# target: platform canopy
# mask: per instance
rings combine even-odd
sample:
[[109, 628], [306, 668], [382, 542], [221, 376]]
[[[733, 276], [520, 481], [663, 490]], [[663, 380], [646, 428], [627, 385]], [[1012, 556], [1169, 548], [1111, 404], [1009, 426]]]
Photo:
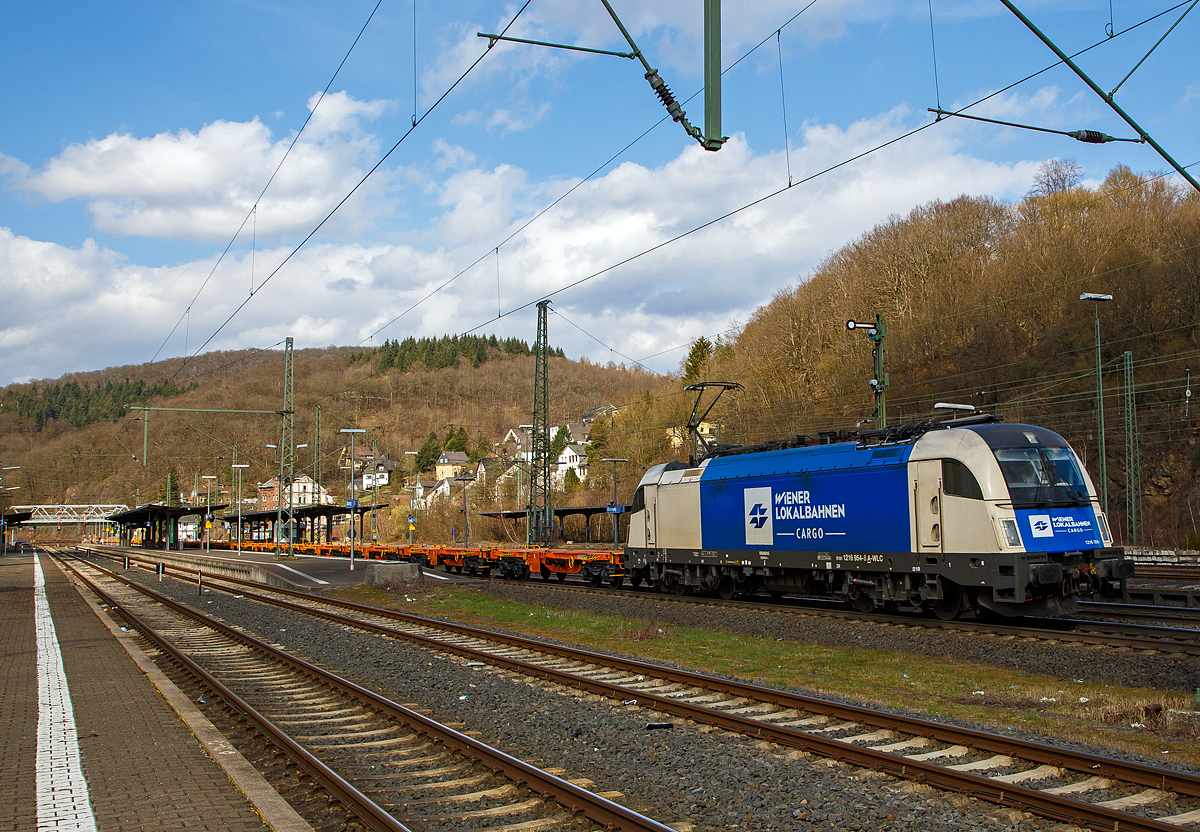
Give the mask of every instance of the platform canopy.
[[175, 549], [182, 545], [178, 532], [179, 520], [183, 517], [193, 515], [201, 515], [226, 508], [228, 504], [220, 504], [209, 506], [170, 506], [152, 503], [114, 513], [104, 519], [120, 525], [120, 540], [123, 545], [130, 545], [135, 528], [143, 530], [142, 545], [151, 548]]
[[[324, 522], [324, 540], [331, 540], [333, 536], [333, 521], [336, 516], [357, 515], [356, 522], [360, 528], [358, 534], [362, 534], [363, 516], [368, 512], [381, 510], [389, 506], [385, 503], [379, 503], [373, 506], [369, 504], [362, 504], [352, 509], [340, 505], [324, 504], [297, 506], [287, 509], [275, 509], [241, 512], [240, 519], [243, 527], [249, 527], [253, 534], [254, 529], [264, 527], [271, 528], [280, 517], [286, 523], [294, 519], [299, 527], [299, 541], [317, 542], [322, 521]], [[236, 526], [239, 521], [239, 515], [235, 512], [222, 515], [219, 520], [231, 526]]]
[[[349, 509], [340, 505], [306, 505], [280, 510], [274, 509], [254, 511], [243, 511], [240, 516], [243, 524], [269, 522], [274, 522], [280, 515], [285, 521], [294, 518], [298, 520], [307, 520], [313, 518], [324, 518], [328, 519], [353, 513], [359, 516], [371, 511], [387, 508], [389, 504], [381, 503], [374, 506], [368, 504]], [[217, 519], [227, 523], [237, 523], [239, 515], [235, 512], [224, 515]]]
[[157, 520], [203, 514], [210, 511], [214, 512], [226, 508], [228, 504], [219, 504], [211, 506], [189, 506], [185, 505], [173, 506], [152, 503], [117, 512], [104, 518], [105, 520], [123, 525], [136, 526], [144, 526]]
[[12, 528], [18, 526], [31, 520], [32, 512], [28, 511], [14, 511], [3, 514], [3, 524], [4, 528]]

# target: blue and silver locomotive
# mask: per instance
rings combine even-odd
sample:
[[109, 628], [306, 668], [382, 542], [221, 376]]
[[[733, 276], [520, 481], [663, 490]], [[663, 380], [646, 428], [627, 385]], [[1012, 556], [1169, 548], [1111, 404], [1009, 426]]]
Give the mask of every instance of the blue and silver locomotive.
[[845, 441], [772, 449], [724, 448], [693, 466], [673, 462], [648, 469], [634, 495], [625, 570], [635, 585], [647, 580], [665, 591], [710, 590], [726, 598], [740, 592], [823, 594], [847, 600], [860, 610], [930, 610], [946, 620], [969, 611], [991, 610], [1006, 616], [1060, 614], [1077, 610], [1077, 600], [1133, 575], [1133, 564], [1114, 546], [1092, 482], [1065, 439], [1042, 427], [998, 422], [995, 416], [980, 416], [852, 435]]

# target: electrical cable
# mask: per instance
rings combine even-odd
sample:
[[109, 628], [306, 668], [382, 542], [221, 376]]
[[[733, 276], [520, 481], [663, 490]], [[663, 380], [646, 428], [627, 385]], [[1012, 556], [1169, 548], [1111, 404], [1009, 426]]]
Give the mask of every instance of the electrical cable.
[[[532, 224], [623, 155], [631, 148], [660, 126], [670, 120], [670, 115], [665, 115], [598, 166], [593, 171], [531, 217], [497, 244], [494, 248], [498, 249], [509, 242]], [[368, 339], [377, 335], [423, 304], [428, 300], [476, 266], [494, 250], [490, 249], [470, 264], [458, 272], [396, 316], [355, 345], [362, 346]], [[721, 73], [722, 77], [765, 44], [774, 36], [773, 32], [737, 59]], [[794, 14], [776, 31], [780, 31], [794, 21], [802, 14], [816, 4], [817, 0], [811, 0], [808, 4]], [[682, 103], [687, 104], [704, 90], [700, 89], [684, 99]]]
[[[434, 110], [446, 99], [486, 56], [490, 50], [485, 50], [459, 76], [374, 165], [325, 216], [287, 255], [266, 277], [255, 292], [244, 299], [198, 349], [196, 355], [213, 340], [253, 298], [301, 249], [357, 191]], [[512, 26], [533, 0], [526, 0], [525, 4], [518, 11], [505, 27], [502, 33]]]
[[514, 308], [503, 314], [483, 322], [466, 331], [468, 335], [488, 324], [534, 305], [542, 300], [553, 297], [641, 258], [770, 200], [781, 194], [912, 136], [934, 125], [937, 122], [931, 122], [913, 129], [815, 173], [796, 182], [775, 190], [659, 243]]
[[932, 9], [932, 0], [927, 0], [928, 4], [931, 38], [932, 57], [933, 73], [935, 85], [935, 96], [938, 110], [941, 110], [940, 93], [940, 87], [938, 79], [936, 47], [936, 42], [934, 30], [934, 21]]
[[[371, 21], [382, 2], [378, 1], [319, 97], [274, 170], [248, 213], [189, 303], [184, 314], [187, 315], [240, 235], [246, 223], [253, 214], [256, 218], [255, 210], [307, 126]], [[155, 361], [178, 327], [178, 321], [151, 359], [151, 364]], [[188, 352], [185, 344], [185, 357]]]
[[[687, 237], [695, 233], [769, 200], [793, 188], [806, 183], [866, 156], [912, 136], [939, 122], [935, 121], [920, 126], [804, 178], [792, 185], [779, 189], [628, 257], [512, 309], [501, 315], [483, 322], [468, 330], [468, 334], [496, 321], [607, 273]], [[1062, 60], [1048, 66], [961, 108], [960, 112], [981, 103], [1060, 65]], [[1123, 35], [1172, 10], [1168, 9], [1119, 33]], [[1096, 47], [1100, 43], [1096, 43], [1070, 57], [1075, 57]]]
[[790, 138], [787, 125], [786, 102], [786, 97], [782, 59], [781, 42], [781, 29], [776, 31], [777, 48], [781, 91], [782, 114], [785, 148], [785, 155], [787, 170], [787, 178], [789, 186], [792, 184], [792, 176], [790, 164]]
[[1196, 5], [1200, 0], [1193, 0], [1192, 4], [1184, 11], [1176, 22], [1171, 25], [1168, 29], [1147, 53], [1113, 89], [1107, 94], [1107, 98], [1111, 99], [1121, 87], [1151, 55], [1173, 30], [1177, 27]]
[[579, 331], [609, 350], [611, 352], [640, 367], [656, 376], [662, 376], [659, 373], [620, 352], [568, 318], [557, 310], [551, 308], [551, 312]]

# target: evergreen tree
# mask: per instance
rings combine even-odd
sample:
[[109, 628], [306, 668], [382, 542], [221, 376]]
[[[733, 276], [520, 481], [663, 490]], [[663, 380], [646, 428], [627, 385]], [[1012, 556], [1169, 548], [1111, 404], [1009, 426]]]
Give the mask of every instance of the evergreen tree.
[[551, 458], [556, 459], [571, 440], [570, 432], [565, 425], [559, 427], [551, 442]]
[[469, 440], [465, 428], [460, 426], [456, 429], [452, 429], [448, 434], [442, 449], [446, 451], [466, 453]]
[[705, 336], [701, 336], [693, 342], [683, 366], [683, 383], [692, 384], [705, 380], [709, 364], [713, 356], [714, 350], [713, 344]]
[[432, 468], [437, 461], [442, 449], [441, 443], [438, 439], [436, 432], [431, 431], [429, 435], [418, 451], [415, 462], [416, 469], [421, 472], [426, 472]]
[[40, 388], [35, 384], [24, 390], [9, 390], [4, 394], [3, 405], [22, 419], [33, 423], [36, 431], [40, 431], [52, 421], [62, 421], [79, 428], [98, 421], [118, 418], [126, 412], [127, 406], [156, 397], [173, 397], [196, 388], [196, 382], [180, 388], [173, 380], [161, 381], [148, 385], [142, 380], [126, 380], [119, 382], [109, 382], [93, 387], [73, 380]]

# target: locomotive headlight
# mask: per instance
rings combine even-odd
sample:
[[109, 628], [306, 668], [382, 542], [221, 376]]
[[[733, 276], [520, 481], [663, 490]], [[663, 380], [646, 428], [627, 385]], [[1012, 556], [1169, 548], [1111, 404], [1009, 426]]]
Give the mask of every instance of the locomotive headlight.
[[999, 519], [1000, 528], [1003, 535], [1006, 547], [1015, 548], [1020, 547], [1022, 544], [1016, 520], [1011, 518]]

